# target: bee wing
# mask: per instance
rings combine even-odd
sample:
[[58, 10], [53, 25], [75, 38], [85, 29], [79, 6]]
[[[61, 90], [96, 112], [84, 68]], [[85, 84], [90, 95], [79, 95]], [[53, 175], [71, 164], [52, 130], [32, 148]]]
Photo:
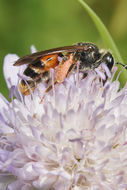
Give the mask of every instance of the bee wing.
[[40, 56], [38, 55], [39, 56], [35, 55], [33, 57], [33, 54], [25, 56], [24, 57], [19, 59], [15, 62], [13, 66], [21, 66], [21, 65], [33, 63], [35, 61], [41, 58], [42, 57], [41, 53]]
[[80, 51], [84, 51], [88, 48], [87, 47], [86, 45], [82, 46], [84, 45], [80, 46], [82, 45], [71, 45], [73, 46], [68, 46], [56, 48], [48, 50], [42, 51], [28, 55], [24, 56], [24, 57], [17, 60], [14, 64], [14, 66], [18, 66], [26, 64], [30, 64], [34, 62], [36, 62], [44, 56], [47, 55], [60, 53], [65, 52], [71, 52]]

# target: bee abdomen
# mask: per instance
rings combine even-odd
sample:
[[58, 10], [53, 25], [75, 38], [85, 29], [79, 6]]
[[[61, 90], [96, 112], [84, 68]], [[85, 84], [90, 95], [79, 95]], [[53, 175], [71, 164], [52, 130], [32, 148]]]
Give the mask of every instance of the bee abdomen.
[[50, 76], [49, 72], [45, 72], [41, 75], [43, 76], [36, 77], [36, 79], [31, 78], [30, 80], [26, 80], [25, 82], [25, 80], [21, 80], [21, 82], [19, 84], [19, 89], [21, 93], [25, 96], [30, 94], [32, 90], [33, 91], [34, 91], [36, 87], [37, 87], [39, 83], [44, 82], [48, 82], [50, 77], [49, 74]]
[[33, 79], [37, 78], [39, 75], [36, 71], [35, 73], [35, 70], [29, 67], [25, 69], [24, 74], [25, 75]]
[[30, 91], [34, 91], [34, 90], [36, 87], [36, 82], [32, 80], [27, 81], [21, 80], [21, 82], [19, 84], [19, 89], [21, 93], [25, 96], [30, 94]]

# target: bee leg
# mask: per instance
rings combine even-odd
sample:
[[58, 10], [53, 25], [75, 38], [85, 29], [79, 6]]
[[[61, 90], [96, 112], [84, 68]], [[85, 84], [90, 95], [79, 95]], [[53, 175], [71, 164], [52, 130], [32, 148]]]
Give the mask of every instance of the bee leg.
[[[49, 85], [45, 91], [45, 93], [47, 93], [52, 89], [53, 85], [51, 85], [53, 84]], [[54, 85], [58, 83], [57, 81], [54, 81]]]
[[[44, 92], [44, 94], [41, 99], [40, 104], [42, 103], [46, 93], [47, 93], [53, 88], [53, 84], [50, 84], [46, 89]], [[54, 86], [55, 85], [58, 83], [56, 79], [54, 82]]]

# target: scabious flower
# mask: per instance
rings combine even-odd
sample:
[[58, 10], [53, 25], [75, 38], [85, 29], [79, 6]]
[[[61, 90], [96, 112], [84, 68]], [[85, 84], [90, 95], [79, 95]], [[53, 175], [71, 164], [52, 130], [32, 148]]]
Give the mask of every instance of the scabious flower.
[[[11, 102], [9, 102], [0, 94], [0, 177], [1, 183], [0, 190], [88, 190], [127, 190], [127, 84], [123, 89], [119, 89], [120, 86], [118, 80], [114, 81], [108, 80], [105, 84], [100, 80], [100, 76], [94, 72], [90, 72], [87, 77], [81, 80], [81, 76], [76, 73], [67, 78], [64, 82], [55, 86], [55, 88], [45, 95], [44, 101], [40, 104], [45, 88], [45, 84], [40, 84], [38, 88], [30, 95], [23, 98], [19, 92], [17, 86], [19, 79], [17, 75], [21, 72], [22, 68], [11, 66], [18, 57], [15, 55], [9, 55], [5, 57], [4, 66], [4, 72], [6, 81], [10, 91]], [[13, 99], [12, 94], [14, 93], [17, 98]]]

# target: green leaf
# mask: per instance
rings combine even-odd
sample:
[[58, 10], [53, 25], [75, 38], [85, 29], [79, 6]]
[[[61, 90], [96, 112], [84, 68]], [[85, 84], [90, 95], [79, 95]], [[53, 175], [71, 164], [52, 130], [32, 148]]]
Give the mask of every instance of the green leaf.
[[[109, 49], [110, 49], [117, 61], [118, 62], [122, 63], [123, 65], [124, 63], [120, 54], [110, 34], [105, 26], [101, 20], [93, 10], [82, 0], [78, 0], [88, 13], [89, 15], [92, 19], [94, 23], [95, 24], [98, 31], [99, 32], [104, 44], [105, 44], [106, 48]], [[119, 80], [121, 81], [121, 85], [123, 86], [123, 85], [127, 79], [127, 71], [125, 70], [123, 70]], [[119, 71], [123, 68], [119, 65], [118, 68], [119, 66]]]

